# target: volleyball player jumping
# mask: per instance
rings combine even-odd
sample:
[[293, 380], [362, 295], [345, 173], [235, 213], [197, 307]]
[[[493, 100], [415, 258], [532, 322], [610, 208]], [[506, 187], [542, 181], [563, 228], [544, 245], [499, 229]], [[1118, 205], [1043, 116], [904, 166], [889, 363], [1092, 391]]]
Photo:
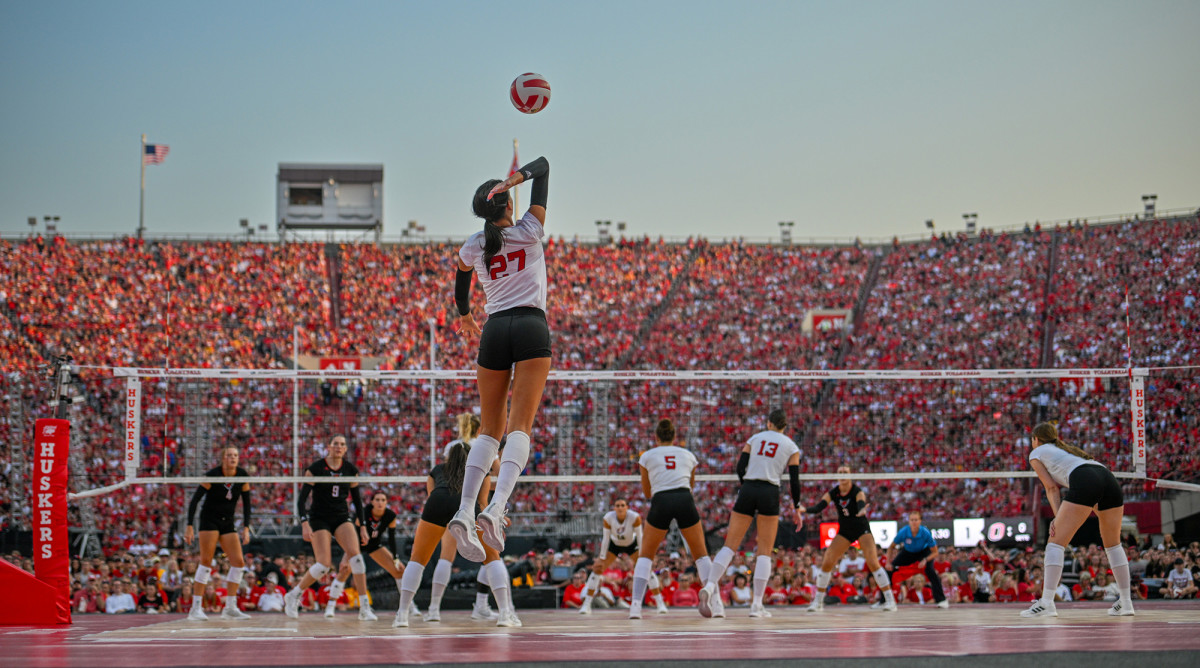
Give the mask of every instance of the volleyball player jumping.
[[[469, 560], [480, 562], [486, 557], [475, 526], [482, 530], [482, 541], [497, 551], [504, 551], [507, 504], [517, 480], [526, 465], [530, 450], [530, 436], [551, 364], [550, 332], [546, 321], [547, 291], [546, 266], [542, 244], [547, 204], [549, 162], [541, 156], [504, 180], [488, 180], [477, 189], [472, 203], [474, 214], [484, 220], [484, 230], [471, 236], [458, 251], [455, 293], [461, 333], [480, 336], [477, 371], [481, 411], [481, 429], [470, 450], [457, 513], [447, 527], [456, 540], [459, 552]], [[484, 479], [498, 451], [500, 437], [506, 433], [507, 438], [492, 502], [476, 517], [475, 504]], [[472, 273], [476, 273], [487, 299], [485, 310], [489, 316], [481, 331], [472, 316], [469, 297]], [[513, 202], [506, 191], [527, 180], [532, 180], [531, 203], [527, 213], [514, 223]]]

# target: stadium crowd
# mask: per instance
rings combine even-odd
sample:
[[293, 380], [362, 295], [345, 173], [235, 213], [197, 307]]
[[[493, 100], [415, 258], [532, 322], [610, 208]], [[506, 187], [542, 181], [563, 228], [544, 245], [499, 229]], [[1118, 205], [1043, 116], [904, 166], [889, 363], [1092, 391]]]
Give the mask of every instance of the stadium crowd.
[[[1131, 340], [1134, 366], [1194, 364], [1200, 356], [1196, 294], [1200, 279], [1200, 220], [1193, 218], [935, 239], [885, 248], [769, 246], [633, 239], [601, 247], [552, 239], [547, 244], [557, 369], [738, 369], [1123, 367]], [[312, 355], [381, 357], [384, 370], [429, 368], [431, 320], [434, 363], [441, 368], [470, 368], [471, 351], [447, 316], [454, 244], [160, 243], [128, 239], [77, 243], [57, 237], [0, 241], [0, 272], [11, 279], [0, 285], [0, 434], [9, 444], [21, 441], [35, 418], [47, 415], [45, 364], [62, 354], [85, 366], [290, 368], [292, 343]], [[843, 462], [866, 472], [1024, 470], [1024, 430], [1038, 418], [1057, 417], [1065, 433], [1113, 468], [1130, 469], [1126, 382], [1069, 379], [1060, 383], [977, 381], [630, 382], [613, 384], [553, 383], [548, 388], [530, 461], [531, 473], [632, 474], [657, 417], [675, 415], [683, 444], [698, 454], [702, 473], [732, 473], [737, 449], [768, 406], [783, 406], [804, 452], [804, 473], [831, 471]], [[254, 475], [292, 474], [292, 392], [271, 381], [233, 379], [193, 384], [148, 378], [143, 386], [142, 476], [199, 474], [214, 464], [211, 448], [231, 442], [242, 447], [242, 465]], [[429, 405], [449, 416], [474, 404], [474, 383], [313, 383], [299, 387], [301, 462], [317, 458], [329, 433], [346, 433], [358, 468], [376, 475], [423, 475], [453, 433], [446, 423], [429, 435]], [[1200, 447], [1200, 376], [1189, 370], [1157, 372], [1149, 378], [1149, 474], [1193, 481], [1200, 475], [1193, 453]], [[1030, 492], [1024, 480], [900, 481], [871, 485], [878, 514], [918, 504], [932, 517], [1030, 514]], [[121, 476], [120, 394], [125, 386], [101, 369], [84, 368], [74, 447], [88, 488], [115, 483]], [[140, 543], [162, 544], [189, 490], [149, 484], [97, 498], [95, 514], [110, 554]], [[596, 491], [636, 492], [633, 485], [607, 486], [519, 485], [514, 513], [593, 512]], [[6, 448], [0, 469], [0, 527], [28, 527], [28, 500]], [[698, 496], [709, 530], [723, 524], [731, 484], [706, 482]], [[844, 330], [803, 331], [803, 315], [811, 308], [855, 309], [855, 320]], [[256, 496], [256, 513], [289, 515], [291, 486], [276, 485]], [[389, 488], [404, 514], [418, 511], [424, 496], [420, 484]], [[828, 484], [805, 483], [804, 496], [816, 499]], [[1125, 288], [1129, 289], [1132, 332], [1125, 330]]]

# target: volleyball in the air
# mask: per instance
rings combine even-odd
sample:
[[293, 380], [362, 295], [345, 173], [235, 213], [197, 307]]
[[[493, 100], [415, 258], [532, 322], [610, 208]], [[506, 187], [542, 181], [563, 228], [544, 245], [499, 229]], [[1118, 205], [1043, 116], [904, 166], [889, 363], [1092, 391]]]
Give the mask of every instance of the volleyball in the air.
[[551, 92], [549, 83], [540, 74], [532, 73], [524, 73], [517, 77], [510, 86], [510, 98], [515, 108], [523, 113], [530, 114], [539, 112], [548, 105]]

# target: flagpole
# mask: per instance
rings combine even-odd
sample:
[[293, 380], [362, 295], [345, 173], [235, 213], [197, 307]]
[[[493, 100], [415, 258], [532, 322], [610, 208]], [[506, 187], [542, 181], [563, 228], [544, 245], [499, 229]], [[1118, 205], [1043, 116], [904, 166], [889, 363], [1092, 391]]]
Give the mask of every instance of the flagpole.
[[141, 166], [139, 215], [139, 223], [137, 231], [138, 239], [142, 239], [144, 232], [144, 202], [145, 174], [145, 157], [146, 135], [142, 133], [141, 138], [141, 149], [139, 159]]
[[[522, 215], [520, 212], [519, 197], [519, 185], [513, 189], [514, 215], [518, 217]], [[517, 137], [513, 139], [514, 155], [514, 159], [515, 161], [517, 156], [518, 142]]]

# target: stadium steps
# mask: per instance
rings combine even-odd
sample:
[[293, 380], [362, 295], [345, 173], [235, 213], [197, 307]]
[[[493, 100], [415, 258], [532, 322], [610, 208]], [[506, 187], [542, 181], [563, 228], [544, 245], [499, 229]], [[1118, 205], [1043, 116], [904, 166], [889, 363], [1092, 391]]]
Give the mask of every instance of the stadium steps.
[[704, 243], [694, 243], [681, 269], [673, 278], [667, 293], [663, 298], [648, 314], [641, 324], [634, 340], [636, 345], [631, 346], [616, 360], [612, 364], [611, 369], [626, 369], [632, 356], [643, 348], [645, 338], [661, 317], [671, 305], [675, 296], [679, 289], [687, 280], [702, 249], [708, 246]]

